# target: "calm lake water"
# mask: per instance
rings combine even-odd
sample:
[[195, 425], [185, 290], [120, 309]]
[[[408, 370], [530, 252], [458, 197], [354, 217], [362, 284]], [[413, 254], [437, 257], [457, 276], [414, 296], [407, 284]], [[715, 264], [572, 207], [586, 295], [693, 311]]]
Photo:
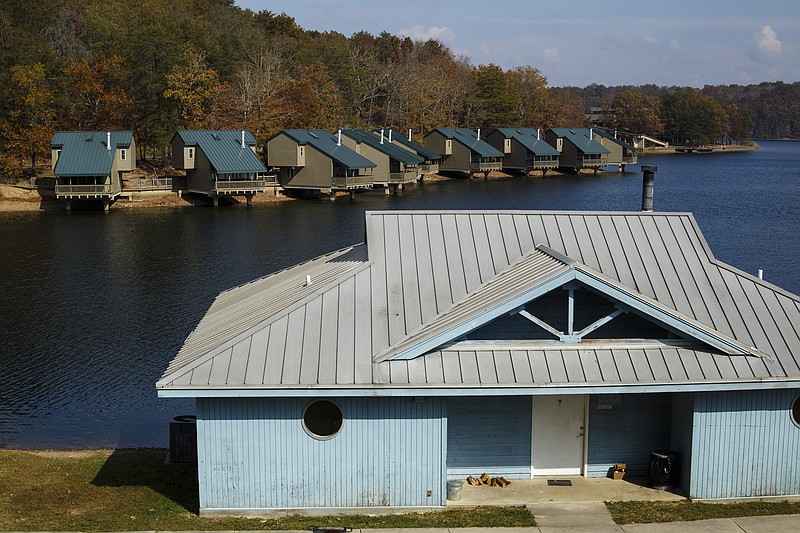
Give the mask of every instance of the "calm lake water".
[[[245, 208], [112, 209], [111, 213], [63, 212], [0, 214], [0, 440], [0, 448], [167, 447], [168, 422], [174, 415], [194, 412], [193, 401], [157, 399], [154, 384], [218, 292], [345, 245], [364, 241], [364, 210], [389, 209], [478, 209], [639, 210], [641, 203], [641, 176], [638, 165], [625, 174], [609, 173], [596, 177], [515, 178], [499, 181], [445, 181], [414, 187], [393, 198], [376, 191], [357, 196], [356, 202], [299, 201]], [[800, 143], [763, 141], [761, 150], [752, 153], [644, 156], [639, 163], [657, 165], [655, 200], [656, 211], [693, 211], [716, 257], [750, 273], [763, 268], [766, 279], [791, 291], [800, 293], [800, 270], [796, 265], [800, 252]]]

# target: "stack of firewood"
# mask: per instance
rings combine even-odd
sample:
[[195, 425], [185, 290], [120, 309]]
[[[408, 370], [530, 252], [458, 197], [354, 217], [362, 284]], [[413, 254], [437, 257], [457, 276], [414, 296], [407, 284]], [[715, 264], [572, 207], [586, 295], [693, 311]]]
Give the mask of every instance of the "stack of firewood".
[[476, 486], [480, 485], [497, 486], [503, 488], [507, 486], [512, 483], [503, 477], [489, 477], [485, 472], [481, 476], [477, 477], [470, 476], [466, 478], [467, 484]]

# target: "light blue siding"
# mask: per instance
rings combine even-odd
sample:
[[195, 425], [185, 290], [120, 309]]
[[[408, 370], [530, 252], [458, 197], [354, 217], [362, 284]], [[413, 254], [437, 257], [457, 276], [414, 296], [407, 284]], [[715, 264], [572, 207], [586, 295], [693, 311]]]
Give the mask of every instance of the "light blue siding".
[[446, 426], [442, 399], [434, 398], [417, 401], [413, 398], [340, 398], [335, 401], [341, 406], [345, 418], [341, 433], [329, 440], [314, 440], [304, 431], [301, 421], [303, 409], [312, 399], [197, 399], [200, 508], [205, 513], [230, 510], [253, 511], [284, 508], [418, 506], [440, 506], [445, 504], [444, 453]]
[[695, 397], [695, 407], [692, 442], [694, 450], [691, 467], [690, 496], [702, 499], [800, 495], [800, 430], [792, 421], [790, 415], [791, 403], [800, 390], [787, 390], [699, 393]]
[[614, 463], [622, 462], [627, 463], [629, 475], [638, 476], [649, 475], [650, 454], [654, 450], [669, 449], [671, 444], [672, 400], [669, 394], [620, 395], [620, 402], [611, 409], [598, 409], [598, 396], [591, 396], [590, 400], [587, 471], [586, 477], [606, 477]]
[[517, 397], [468, 397], [447, 399], [448, 426], [447, 431], [447, 478], [462, 478], [469, 475], [477, 476], [485, 472], [490, 475], [514, 478], [529, 478], [531, 470], [531, 438], [532, 402], [529, 396]]

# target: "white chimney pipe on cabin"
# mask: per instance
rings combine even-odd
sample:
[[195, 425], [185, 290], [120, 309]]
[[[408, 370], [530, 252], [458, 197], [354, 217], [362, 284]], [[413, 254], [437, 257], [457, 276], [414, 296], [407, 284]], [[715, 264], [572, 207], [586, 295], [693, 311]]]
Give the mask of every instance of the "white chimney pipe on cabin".
[[338, 131], [338, 133], [337, 146], [341, 146], [341, 140], [342, 132], [340, 128]]
[[763, 280], [763, 269], [758, 269], [757, 272], [757, 277], [761, 280]]
[[537, 128], [537, 140], [540, 140], [540, 129]]
[[408, 140], [411, 141], [412, 139], [412, 130], [410, 127], [408, 130]]
[[480, 137], [481, 131], [479, 127], [477, 130], [477, 140], [480, 140]]
[[381, 131], [381, 135], [380, 144], [384, 144], [384, 130], [382, 127]]
[[245, 147], [245, 130], [242, 130], [241, 133], [241, 148], [244, 149]]
[[392, 142], [392, 129], [389, 129], [388, 136], [388, 141], [390, 145]]
[[109, 131], [107, 131], [107, 138], [106, 145], [106, 149], [110, 151], [111, 149], [111, 132]]

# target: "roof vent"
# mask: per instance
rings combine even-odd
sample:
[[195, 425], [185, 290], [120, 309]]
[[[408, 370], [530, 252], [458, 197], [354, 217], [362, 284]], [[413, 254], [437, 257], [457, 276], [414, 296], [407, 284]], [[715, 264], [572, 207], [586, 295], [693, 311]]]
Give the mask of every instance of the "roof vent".
[[212, 138], [216, 140], [220, 140], [221, 138], [219, 132], [216, 131], [212, 133]]
[[91, 133], [87, 133], [85, 136], [85, 141], [89, 142], [93, 140], [93, 134]]
[[311, 137], [316, 138], [318, 138], [318, 134], [317, 136], [314, 132], [309, 131], [308, 133]]

